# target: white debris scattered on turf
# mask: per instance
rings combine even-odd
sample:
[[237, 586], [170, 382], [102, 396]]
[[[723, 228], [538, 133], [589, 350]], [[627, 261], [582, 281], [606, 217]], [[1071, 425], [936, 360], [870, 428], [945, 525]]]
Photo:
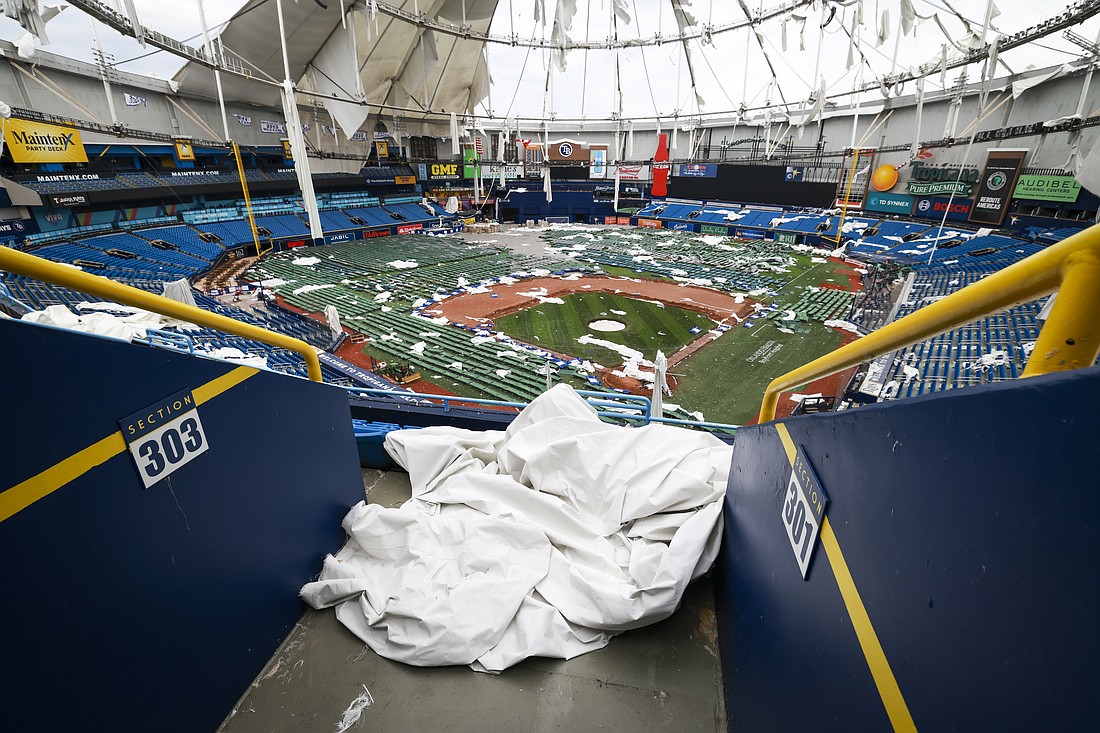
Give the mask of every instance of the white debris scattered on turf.
[[291, 264], [301, 266], [310, 266], [318, 264], [322, 261], [316, 257], [300, 257], [291, 261]]
[[447, 368], [462, 372], [463, 368], [463, 363], [456, 361], [449, 364]]
[[801, 403], [803, 401], [807, 399], [814, 398], [819, 398], [823, 395], [821, 393], [807, 394], [801, 394], [795, 393], [790, 395], [789, 394], [789, 399], [797, 403]]
[[613, 314], [623, 316], [627, 315], [628, 314], [624, 311], [616, 310], [612, 309], [610, 312]]
[[397, 341], [399, 342], [403, 340], [395, 334], [392, 330], [391, 332], [377, 336], [376, 339], [380, 341]]
[[415, 310], [424, 306], [427, 302], [427, 300], [423, 298], [418, 298], [412, 303], [411, 308]]
[[792, 330], [784, 327], [777, 327], [777, 330], [782, 333], [791, 334], [795, 333], [796, 332]]
[[378, 293], [373, 299], [375, 302], [382, 303], [389, 301], [393, 297], [393, 293], [389, 291], [383, 291], [385, 292]]
[[500, 369], [495, 371], [495, 373], [499, 378], [504, 379], [508, 377], [512, 372], [509, 370]]
[[421, 338], [432, 338], [439, 337], [441, 333], [435, 332], [422, 332], [417, 335]]
[[716, 235], [703, 235], [693, 239], [708, 245], [722, 245], [727, 237]]
[[382, 312], [390, 312], [394, 309], [392, 307], [384, 305], [383, 304], [380, 308], [381, 313]]
[[824, 258], [820, 257], [811, 257], [811, 262], [814, 263], [824, 263], [828, 261]]
[[507, 350], [503, 351], [496, 351], [496, 358], [510, 357], [525, 361], [529, 356], [525, 353], [513, 350]]
[[787, 310], [785, 314], [779, 320], [787, 321], [791, 321], [796, 319], [796, 312], [793, 310]]
[[270, 278], [262, 280], [258, 283], [261, 287], [265, 287], [272, 288], [290, 284], [296, 281], [289, 281], [278, 278]]
[[424, 351], [427, 346], [426, 342], [421, 341], [417, 343], [410, 347], [410, 352], [417, 355], [423, 355]]
[[414, 260], [394, 260], [396, 261], [387, 262], [386, 264], [395, 269], [412, 269], [418, 267], [419, 263]]
[[545, 288], [539, 288], [526, 292], [518, 292], [517, 295], [530, 298], [535, 299], [544, 304], [564, 304], [564, 299], [557, 297], [547, 297], [548, 290]]
[[470, 282], [465, 278], [461, 276], [457, 278], [457, 288], [465, 288], [470, 285]]
[[471, 342], [476, 346], [486, 343], [495, 341], [496, 339], [491, 336], [483, 336], [479, 335], [471, 338]]
[[854, 333], [859, 333], [859, 327], [854, 324], [847, 321], [834, 319], [824, 321], [824, 325], [828, 327], [844, 330]]
[[292, 295], [298, 295], [319, 290], [335, 287], [337, 285], [330, 283], [324, 284], [315, 284], [307, 285], [297, 288], [292, 291]]

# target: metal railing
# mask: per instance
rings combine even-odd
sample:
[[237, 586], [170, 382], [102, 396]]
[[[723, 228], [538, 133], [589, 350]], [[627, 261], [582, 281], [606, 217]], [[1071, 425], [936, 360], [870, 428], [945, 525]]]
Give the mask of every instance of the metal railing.
[[26, 253], [0, 246], [0, 268], [13, 273], [35, 278], [80, 292], [95, 295], [109, 300], [257, 341], [296, 352], [305, 359], [309, 379], [320, 382], [322, 378], [319, 360], [313, 348], [303, 341], [151, 293]]
[[979, 318], [1057, 291], [1057, 298], [1041, 331], [1022, 377], [1090, 366], [1100, 353], [1100, 225], [1095, 225], [962, 289], [874, 332], [773, 380], [765, 390], [758, 420], [759, 424], [774, 419], [779, 397], [782, 393], [971, 322]]
[[[596, 411], [597, 416], [603, 418], [638, 421], [643, 425], [654, 423], [734, 432], [741, 426], [735, 425], [652, 416], [651, 400], [645, 396], [584, 390], [576, 390]], [[346, 391], [354, 395], [367, 395], [407, 401], [411, 400], [421, 404], [442, 406], [444, 412], [448, 412], [455, 407], [468, 404], [473, 405], [513, 408], [517, 411], [527, 407], [529, 403], [455, 396], [435, 395], [405, 391], [348, 387]]]

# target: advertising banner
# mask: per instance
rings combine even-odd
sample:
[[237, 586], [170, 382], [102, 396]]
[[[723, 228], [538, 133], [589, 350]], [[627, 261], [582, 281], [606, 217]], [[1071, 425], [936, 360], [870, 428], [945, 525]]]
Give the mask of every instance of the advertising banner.
[[376, 141], [375, 144], [378, 159], [389, 157], [389, 145], [387, 141]]
[[618, 216], [616, 224], [620, 225], [630, 225], [631, 221], [630, 222], [630, 217], [624, 217]]
[[590, 178], [595, 179], [602, 179], [606, 177], [607, 169], [606, 163], [607, 161], [607, 149], [602, 149], [594, 148], [590, 150]]
[[477, 155], [475, 150], [471, 148], [465, 148], [462, 150], [463, 166], [463, 178], [468, 179], [474, 179], [477, 173]]
[[285, 123], [277, 121], [264, 120], [260, 119], [260, 128], [262, 133], [281, 134], [286, 134]]
[[1003, 223], [1012, 193], [1015, 188], [1028, 151], [1027, 149], [992, 149], [988, 151], [986, 165], [978, 184], [973, 206], [968, 222], [998, 226]]
[[6, 122], [4, 129], [4, 139], [15, 163], [64, 163], [87, 162], [88, 160], [80, 134], [75, 128], [14, 118], [10, 118]]
[[49, 198], [51, 205], [56, 206], [69, 207], [86, 205], [88, 201], [87, 197], [82, 194], [65, 194], [61, 195], [50, 195]]
[[[503, 164], [504, 180], [511, 180], [523, 178], [523, 166], [520, 164]], [[486, 180], [499, 180], [502, 166], [499, 164], [482, 164], [481, 168], [482, 172], [482, 177]]]
[[395, 176], [394, 181], [395, 185], [410, 185], [416, 183], [416, 176]]
[[618, 168], [620, 180], [649, 180], [650, 177], [649, 166], [645, 165], [619, 165]]
[[456, 180], [460, 178], [460, 173], [459, 164], [455, 163], [424, 163], [418, 164], [419, 180]]
[[864, 208], [868, 211], [891, 213], [906, 216], [911, 215], [915, 199], [913, 195], [882, 193], [872, 191], [868, 193], [867, 201]]
[[397, 234], [405, 234], [417, 232], [421, 231], [423, 228], [423, 224], [415, 224], [399, 225], [397, 229]]
[[1053, 175], [1021, 175], [1011, 196], [1016, 199], [1023, 199], [1071, 203], [1076, 202], [1081, 188], [1080, 184], [1073, 176]]
[[717, 164], [682, 164], [678, 166], [677, 175], [681, 177], [698, 177], [713, 178], [717, 176]]
[[638, 219], [638, 226], [648, 228], [662, 228], [662, 223], [660, 220], [648, 219]]
[[919, 217], [939, 220], [943, 219], [944, 212], [947, 212], [947, 220], [966, 220], [970, 214], [972, 203], [969, 199], [957, 198], [952, 199], [948, 196], [938, 196], [934, 197], [921, 197], [917, 198], [911, 215]]
[[176, 138], [174, 142], [175, 153], [177, 160], [184, 161], [193, 161], [196, 159], [191, 140], [183, 138]]
[[701, 233], [704, 234], [722, 235], [724, 236], [729, 234], [729, 227], [722, 225], [702, 224], [700, 228]]

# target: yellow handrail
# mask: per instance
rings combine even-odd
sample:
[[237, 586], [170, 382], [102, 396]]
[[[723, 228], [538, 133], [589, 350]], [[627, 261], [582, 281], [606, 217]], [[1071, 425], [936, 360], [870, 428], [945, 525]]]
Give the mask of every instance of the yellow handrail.
[[256, 256], [259, 257], [263, 254], [260, 243], [253, 210], [245, 172], [241, 156], [239, 147], [235, 141], [231, 141], [231, 149], [236, 162], [246, 208], [247, 216], [249, 222], [255, 248]]
[[1041, 331], [1023, 376], [1028, 377], [1051, 372], [1086, 367], [1095, 362], [1100, 352], [1100, 225], [1094, 225], [1050, 247], [924, 307], [905, 317], [773, 380], [765, 390], [758, 421], [762, 423], [774, 419], [779, 397], [781, 393], [971, 322], [984, 315], [1002, 310], [1058, 290], [1058, 296]]
[[26, 253], [0, 246], [0, 269], [50, 282], [54, 284], [160, 314], [297, 352], [305, 359], [309, 378], [320, 383], [322, 379], [319, 360], [313, 348], [303, 341], [151, 293]]

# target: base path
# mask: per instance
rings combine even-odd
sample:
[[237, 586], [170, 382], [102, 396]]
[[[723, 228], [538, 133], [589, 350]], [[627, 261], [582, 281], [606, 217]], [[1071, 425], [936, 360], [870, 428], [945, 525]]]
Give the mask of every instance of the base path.
[[511, 284], [497, 284], [486, 287], [487, 292], [465, 293], [447, 298], [422, 310], [424, 314], [445, 316], [452, 323], [470, 326], [478, 326], [500, 317], [539, 305], [542, 298], [563, 297], [576, 292], [603, 292], [633, 298], [660, 302], [666, 305], [700, 312], [717, 322], [743, 319], [753, 312], [753, 301], [708, 288], [672, 282], [626, 278], [598, 277], [560, 278], [543, 277], [522, 280]]

